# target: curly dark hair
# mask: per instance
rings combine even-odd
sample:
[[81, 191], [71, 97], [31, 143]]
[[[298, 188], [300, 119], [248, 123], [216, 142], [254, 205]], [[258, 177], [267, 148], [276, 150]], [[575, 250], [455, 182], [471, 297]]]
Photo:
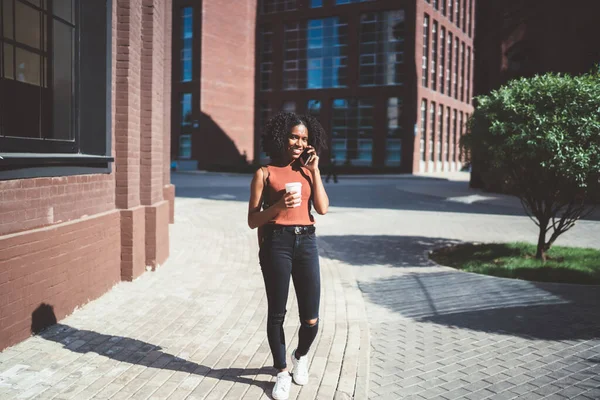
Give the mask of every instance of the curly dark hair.
[[298, 125], [304, 125], [308, 131], [308, 141], [309, 145], [313, 146], [318, 154], [323, 150], [327, 148], [327, 137], [323, 128], [317, 119], [310, 115], [299, 115], [289, 112], [280, 112], [268, 120], [263, 131], [261, 138], [263, 149], [272, 160], [280, 158], [286, 151], [289, 136], [292, 128]]

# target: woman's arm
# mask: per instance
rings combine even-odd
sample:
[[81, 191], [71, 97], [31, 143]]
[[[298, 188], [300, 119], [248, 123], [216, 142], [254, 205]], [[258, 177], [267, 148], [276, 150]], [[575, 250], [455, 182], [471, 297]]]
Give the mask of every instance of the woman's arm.
[[262, 168], [259, 168], [254, 175], [251, 184], [251, 191], [248, 212], [248, 224], [251, 230], [266, 224], [277, 216], [283, 209], [293, 207], [297, 202], [301, 201], [301, 197], [299, 193], [287, 193], [276, 203], [271, 205], [268, 209], [261, 211], [262, 198], [264, 187], [264, 177]]
[[310, 148], [308, 153], [311, 153], [311, 157], [306, 164], [306, 168], [311, 172], [313, 183], [313, 204], [315, 209], [318, 214], [323, 215], [327, 213], [329, 205], [329, 200], [323, 184], [320, 172], [318, 165], [319, 158], [315, 152], [314, 148]]

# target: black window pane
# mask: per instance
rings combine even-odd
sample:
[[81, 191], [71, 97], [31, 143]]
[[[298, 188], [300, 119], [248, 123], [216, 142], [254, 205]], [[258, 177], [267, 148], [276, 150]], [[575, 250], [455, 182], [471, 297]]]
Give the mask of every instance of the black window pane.
[[192, 80], [193, 52], [193, 7], [186, 7], [181, 9], [182, 34], [181, 39], [181, 80], [184, 82], [188, 82]]
[[2, 107], [0, 111], [2, 112], [3, 135], [17, 137], [40, 138], [40, 87], [8, 79], [1, 79], [1, 85]]
[[36, 53], [20, 48], [16, 48], [16, 80], [32, 85], [40, 86], [41, 82], [41, 62], [40, 55]]
[[4, 76], [5, 78], [14, 79], [14, 46], [6, 43], [3, 43], [3, 56]]
[[55, 20], [53, 26], [53, 79], [52, 83], [53, 95], [53, 137], [56, 139], [73, 139], [72, 131], [73, 75], [72, 61], [74, 57], [73, 50], [73, 28], [67, 25]]
[[53, 0], [53, 14], [70, 22], [74, 21], [73, 20], [73, 4], [72, 0]]
[[44, 0], [24, 0], [38, 7], [41, 7], [43, 2], [44, 4], [45, 2]]
[[14, 24], [13, 23], [13, 0], [3, 0], [2, 4], [3, 10], [3, 33], [5, 37], [12, 39], [14, 38], [13, 33]]
[[16, 26], [16, 35], [15, 40], [20, 43], [40, 50], [41, 44], [41, 12], [21, 2], [17, 1], [15, 4], [15, 15], [17, 23]]

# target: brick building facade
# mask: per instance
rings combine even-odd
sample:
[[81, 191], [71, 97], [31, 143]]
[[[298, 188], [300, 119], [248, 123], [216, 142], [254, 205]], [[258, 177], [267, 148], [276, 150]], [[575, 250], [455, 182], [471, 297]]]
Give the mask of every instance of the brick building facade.
[[149, 267], [155, 268], [167, 259], [169, 252], [168, 222], [173, 222], [174, 187], [170, 182], [171, 0], [106, 0], [90, 2], [81, 0], [57, 3], [10, 0], [2, 2], [0, 71], [0, 350], [26, 338], [31, 334], [33, 312], [42, 304], [50, 305], [59, 321], [83, 304], [100, 296], [121, 280], [133, 280]]
[[254, 140], [252, 132], [254, 124], [254, 103], [256, 0], [173, 0], [173, 50], [172, 101], [173, 107], [172, 128], [172, 157], [179, 169], [212, 168], [242, 168], [254, 159]]
[[258, 153], [261, 126], [271, 114], [282, 109], [313, 113], [331, 135], [330, 150], [323, 158], [327, 160], [332, 154], [341, 169], [350, 172], [402, 172], [406, 173], [448, 171], [459, 169], [461, 159], [456, 147], [463, 130], [463, 122], [472, 111], [471, 100], [473, 57], [474, 2], [470, 0], [331, 0], [296, 1], [262, 0], [259, 5], [257, 37], [257, 107], [255, 147]]
[[[474, 0], [249, 0], [230, 2], [211, 0], [174, 0], [172, 157], [180, 168], [236, 168], [269, 161], [260, 149], [260, 134], [266, 120], [277, 111], [284, 110], [314, 114], [331, 136], [330, 149], [322, 157], [324, 165], [334, 154], [338, 165], [348, 172], [424, 172], [457, 170], [462, 165], [457, 143], [467, 117], [472, 111]], [[426, 124], [421, 126], [423, 104], [426, 109]], [[430, 107], [435, 107], [434, 118], [430, 118]], [[428, 80], [444, 79], [439, 85]]]

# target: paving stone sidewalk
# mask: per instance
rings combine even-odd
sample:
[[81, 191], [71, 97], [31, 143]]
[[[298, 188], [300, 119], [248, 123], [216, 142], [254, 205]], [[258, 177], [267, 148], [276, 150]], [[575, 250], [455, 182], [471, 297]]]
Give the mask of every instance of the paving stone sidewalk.
[[[317, 216], [323, 286], [320, 331], [311, 353], [311, 386], [292, 388], [292, 399], [448, 399], [600, 399], [600, 287], [548, 284], [494, 278], [460, 272], [432, 263], [426, 254], [434, 248], [464, 241], [532, 241], [536, 228], [528, 218], [508, 208], [444, 201], [445, 196], [423, 195], [421, 180], [356, 179], [327, 186], [333, 204], [327, 217]], [[266, 302], [258, 261], [256, 233], [245, 226], [249, 177], [203, 174], [177, 177], [177, 223], [171, 227], [172, 253], [167, 264], [131, 283], [121, 283], [101, 298], [86, 305], [40, 336], [31, 338], [0, 353], [0, 399], [53, 399], [267, 399], [273, 383], [271, 359], [265, 332]], [[600, 221], [582, 221], [559, 239], [560, 244], [600, 248]], [[291, 291], [285, 333], [292, 347], [298, 326], [296, 302]]]
[[[269, 398], [274, 378], [271, 357], [265, 331], [267, 305], [257, 254], [256, 231], [250, 231], [245, 224], [247, 206], [217, 200], [177, 199], [176, 224], [171, 228], [172, 254], [166, 264], [131, 283], [120, 283], [99, 299], [86, 305], [39, 336], [33, 337], [0, 353], [0, 399], [258, 399]], [[342, 264], [324, 259], [322, 267], [323, 285], [320, 332], [310, 354], [310, 385], [302, 387], [293, 385], [291, 399], [366, 399], [367, 390], [369, 352], [368, 332], [362, 296], [350, 271]], [[292, 290], [284, 329], [290, 346], [297, 342], [298, 312]]]

